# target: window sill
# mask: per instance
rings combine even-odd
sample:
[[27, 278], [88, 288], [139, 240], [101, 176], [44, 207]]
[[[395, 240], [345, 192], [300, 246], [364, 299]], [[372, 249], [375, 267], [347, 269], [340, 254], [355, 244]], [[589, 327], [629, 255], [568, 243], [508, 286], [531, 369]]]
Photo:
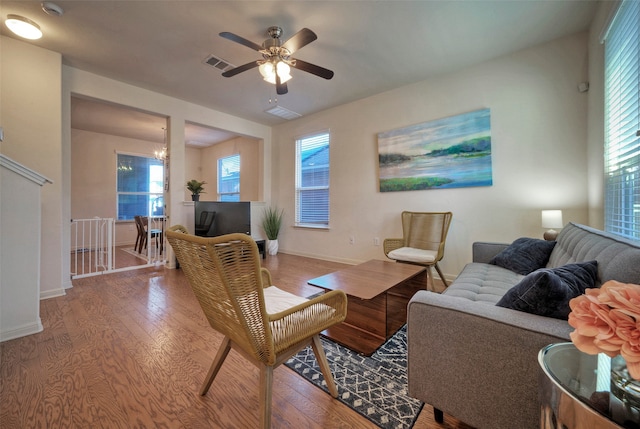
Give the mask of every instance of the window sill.
[[294, 225], [294, 228], [297, 229], [320, 230], [321, 231], [329, 231], [329, 226], [325, 226], [309, 225], [302, 224], [298, 225]]

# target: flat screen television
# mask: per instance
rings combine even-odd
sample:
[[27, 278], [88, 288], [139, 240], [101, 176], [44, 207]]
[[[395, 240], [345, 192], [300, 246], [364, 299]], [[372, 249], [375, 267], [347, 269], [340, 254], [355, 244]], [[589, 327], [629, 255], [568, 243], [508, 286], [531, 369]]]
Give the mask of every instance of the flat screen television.
[[233, 233], [245, 233], [251, 236], [251, 225], [250, 202], [231, 202], [209, 201], [197, 201], [195, 204], [195, 235], [210, 237]]

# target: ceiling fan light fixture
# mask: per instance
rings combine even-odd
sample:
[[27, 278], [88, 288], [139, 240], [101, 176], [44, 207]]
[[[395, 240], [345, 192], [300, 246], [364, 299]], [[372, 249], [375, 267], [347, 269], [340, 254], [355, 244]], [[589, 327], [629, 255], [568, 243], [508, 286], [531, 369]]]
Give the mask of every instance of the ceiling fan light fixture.
[[259, 66], [259, 71], [262, 76], [264, 80], [272, 84], [276, 84], [276, 75], [274, 71], [276, 69], [282, 83], [289, 81], [292, 77], [290, 74], [290, 66], [282, 61], [278, 61], [275, 67], [271, 61], [267, 61]]
[[33, 40], [40, 39], [42, 36], [42, 32], [40, 29], [39, 25], [27, 18], [23, 17], [19, 15], [12, 14], [8, 14], [5, 23], [8, 28], [15, 34], [26, 39]]

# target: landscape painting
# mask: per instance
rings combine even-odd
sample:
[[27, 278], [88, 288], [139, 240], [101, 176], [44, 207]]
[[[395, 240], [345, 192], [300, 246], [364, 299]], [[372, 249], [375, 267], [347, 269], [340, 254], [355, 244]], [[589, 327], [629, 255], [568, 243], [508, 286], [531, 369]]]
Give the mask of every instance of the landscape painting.
[[492, 178], [490, 108], [475, 111], [389, 131], [378, 134], [380, 188], [381, 192], [467, 187], [492, 186]]

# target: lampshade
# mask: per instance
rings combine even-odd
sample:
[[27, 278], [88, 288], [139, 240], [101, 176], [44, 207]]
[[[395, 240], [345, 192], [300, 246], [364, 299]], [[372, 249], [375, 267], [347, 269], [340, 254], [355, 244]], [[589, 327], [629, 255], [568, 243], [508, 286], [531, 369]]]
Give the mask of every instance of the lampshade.
[[542, 210], [541, 218], [542, 228], [561, 228], [564, 226], [562, 216], [562, 210]]
[[[265, 81], [274, 84], [276, 83], [276, 76], [274, 72], [274, 66], [272, 62], [268, 61], [259, 66], [259, 71], [263, 77]], [[284, 83], [291, 79], [290, 70], [290, 66], [282, 61], [278, 61], [276, 66], [277, 72], [280, 77], [281, 83]]]
[[32, 40], [38, 39], [42, 37], [42, 32], [37, 24], [27, 18], [18, 15], [10, 14], [6, 18], [5, 23], [10, 30], [15, 34], [21, 37]]

